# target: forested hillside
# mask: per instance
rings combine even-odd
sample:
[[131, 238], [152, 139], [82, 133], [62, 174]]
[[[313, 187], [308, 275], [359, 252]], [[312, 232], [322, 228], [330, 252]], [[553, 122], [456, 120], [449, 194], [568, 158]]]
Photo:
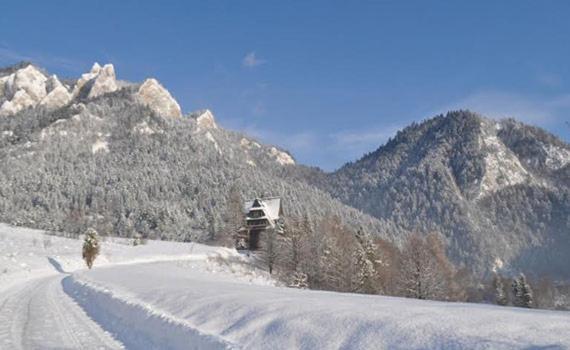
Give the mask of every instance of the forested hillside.
[[455, 111], [412, 125], [401, 131], [385, 145], [331, 174], [306, 171], [301, 176], [344, 202], [376, 217], [390, 221], [407, 230], [426, 233], [432, 231], [443, 233], [446, 237], [449, 252], [454, 260], [484, 271], [504, 267], [569, 277], [570, 254], [570, 145], [539, 128], [528, 126], [514, 120], [493, 121], [468, 111]]
[[[5, 82], [4, 100], [17, 108], [17, 112], [0, 118], [0, 221], [57, 231], [77, 233], [92, 225], [102, 233], [124, 236], [139, 234], [151, 238], [206, 241], [223, 232], [227, 223], [228, 199], [232, 191], [242, 198], [269, 195], [282, 196], [286, 215], [338, 216], [347, 225], [360, 225], [385, 236], [397, 234], [396, 227], [342, 204], [327, 193], [299, 180], [288, 179], [276, 175], [278, 168], [295, 166], [293, 157], [277, 148], [261, 144], [250, 138], [218, 127], [211, 111], [201, 110], [182, 117], [176, 103], [158, 82], [149, 79], [143, 85], [116, 81], [110, 65], [100, 68], [97, 64], [92, 71], [65, 88], [68, 102], [54, 106], [46, 106], [32, 99], [22, 106], [15, 104], [17, 91], [33, 91], [45, 73], [32, 66], [23, 64], [3, 71], [0, 80]], [[23, 70], [18, 87], [18, 76], [6, 79]], [[23, 79], [31, 74], [34, 81]]]

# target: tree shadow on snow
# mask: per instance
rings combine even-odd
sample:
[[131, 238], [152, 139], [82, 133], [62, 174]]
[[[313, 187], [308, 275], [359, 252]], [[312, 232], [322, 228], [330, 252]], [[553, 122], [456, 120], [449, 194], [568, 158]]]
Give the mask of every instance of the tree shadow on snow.
[[49, 257], [47, 258], [49, 262], [58, 272], [63, 274], [67, 274], [68, 273], [64, 270], [63, 269], [61, 265], [58, 261], [51, 257]]

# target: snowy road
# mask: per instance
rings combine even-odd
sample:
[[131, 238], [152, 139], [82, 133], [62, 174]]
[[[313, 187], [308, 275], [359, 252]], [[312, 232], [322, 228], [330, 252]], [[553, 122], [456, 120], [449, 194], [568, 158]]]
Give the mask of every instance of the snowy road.
[[265, 272], [253, 267], [250, 260], [229, 249], [190, 243], [150, 241], [144, 245], [134, 246], [127, 240], [107, 238], [103, 243], [103, 249], [92, 270], [86, 270], [80, 255], [82, 241], [44, 235], [41, 231], [13, 227], [0, 224], [0, 349], [185, 349], [491, 349], [570, 349], [570, 313], [475, 304], [437, 302], [377, 296], [301, 290], [275, 286], [275, 281]]
[[83, 310], [63, 291], [61, 280], [67, 275], [61, 273], [53, 276], [36, 279], [14, 286], [0, 294], [0, 349], [121, 349], [122, 345], [116, 341], [87, 316]]

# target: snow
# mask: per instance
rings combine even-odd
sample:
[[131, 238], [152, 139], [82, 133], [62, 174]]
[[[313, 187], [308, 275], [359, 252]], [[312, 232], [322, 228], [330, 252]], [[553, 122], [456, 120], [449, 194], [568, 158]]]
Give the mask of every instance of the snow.
[[134, 127], [134, 131], [138, 132], [139, 134], [146, 135], [151, 135], [155, 134], [155, 130], [154, 130], [150, 127], [146, 121], [144, 121], [138, 124]]
[[274, 197], [272, 198], [264, 198], [262, 199], [258, 198], [245, 201], [244, 205], [244, 209], [246, 213], [251, 210], [256, 200], [260, 204], [259, 208], [262, 209], [266, 216], [270, 221], [274, 221], [278, 219], [280, 215], [281, 203], [281, 199], [278, 197]]
[[503, 188], [532, 180], [530, 175], [520, 162], [517, 156], [507, 147], [499, 139], [496, 134], [497, 130], [496, 126], [489, 126], [484, 124], [482, 127], [483, 130], [480, 142], [482, 148], [486, 150], [486, 155], [484, 160], [485, 164], [485, 173], [480, 184], [479, 198], [489, 193], [495, 192]]
[[304, 349], [342, 348], [359, 349], [384, 348], [396, 349], [453, 348], [486, 349], [549, 348], [570, 348], [570, 313], [473, 304], [436, 302], [410, 299], [303, 290], [280, 287], [265, 272], [253, 267], [252, 260], [230, 249], [190, 243], [151, 241], [144, 245], [132, 246], [129, 239], [107, 238], [102, 242], [102, 251], [92, 270], [86, 270], [80, 256], [82, 241], [46, 235], [39, 231], [0, 224], [0, 348], [169, 349], [223, 349], [227, 348]]
[[544, 147], [545, 153], [546, 151], [547, 157], [545, 163], [547, 167], [553, 170], [557, 170], [567, 165], [566, 164], [570, 163], [570, 150], [564, 148], [558, 147], [551, 145], [547, 146], [549, 147]]
[[[181, 325], [208, 335], [218, 335], [224, 342], [245, 348], [292, 349], [350, 348], [355, 349], [388, 348], [392, 349], [429, 348], [511, 349], [530, 347], [570, 347], [570, 313], [470, 304], [423, 301], [410, 299], [302, 290], [253, 284], [169, 263], [152, 263], [143, 265], [96, 269], [74, 275], [72, 288], [78, 295], [91, 294], [98, 295], [83, 302], [98, 299], [98, 312], [112, 316], [117, 305], [124, 307], [122, 317], [130, 320], [142, 317], [160, 317], [163, 323]], [[107, 322], [107, 331], [113, 333], [114, 326]]]
[[491, 270], [496, 273], [501, 270], [504, 266], [504, 264], [503, 260], [497, 257], [494, 261], [493, 264], [492, 268]]

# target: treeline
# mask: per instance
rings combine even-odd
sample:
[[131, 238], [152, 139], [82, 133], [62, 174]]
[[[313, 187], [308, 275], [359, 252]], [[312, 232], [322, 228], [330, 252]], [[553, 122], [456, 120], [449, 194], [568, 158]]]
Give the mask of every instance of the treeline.
[[466, 287], [467, 272], [456, 268], [445, 255], [445, 245], [440, 235], [434, 233], [423, 236], [418, 234], [410, 235], [400, 248], [390, 241], [373, 235], [361, 228], [353, 230], [343, 225], [338, 217], [327, 217], [313, 222], [309, 216], [299, 218], [287, 218], [277, 229], [265, 231], [261, 243], [262, 249], [257, 255], [270, 272], [287, 285], [293, 287], [335, 291], [410, 297], [421, 299], [456, 301], [469, 301], [469, 291]]
[[570, 300], [567, 286], [558, 285], [546, 278], [538, 280], [529, 279], [523, 274], [512, 279], [496, 274], [490, 278], [476, 276], [468, 269], [455, 267], [446, 254], [446, 246], [442, 236], [437, 233], [409, 235], [400, 247], [361, 228], [355, 229], [344, 226], [338, 217], [326, 217], [316, 220], [306, 215], [302, 217], [288, 217], [273, 230], [266, 231], [262, 236], [261, 249], [256, 255], [268, 271], [289, 287], [369, 294], [374, 294], [432, 300], [492, 303], [499, 305], [564, 310], [570, 306]]

